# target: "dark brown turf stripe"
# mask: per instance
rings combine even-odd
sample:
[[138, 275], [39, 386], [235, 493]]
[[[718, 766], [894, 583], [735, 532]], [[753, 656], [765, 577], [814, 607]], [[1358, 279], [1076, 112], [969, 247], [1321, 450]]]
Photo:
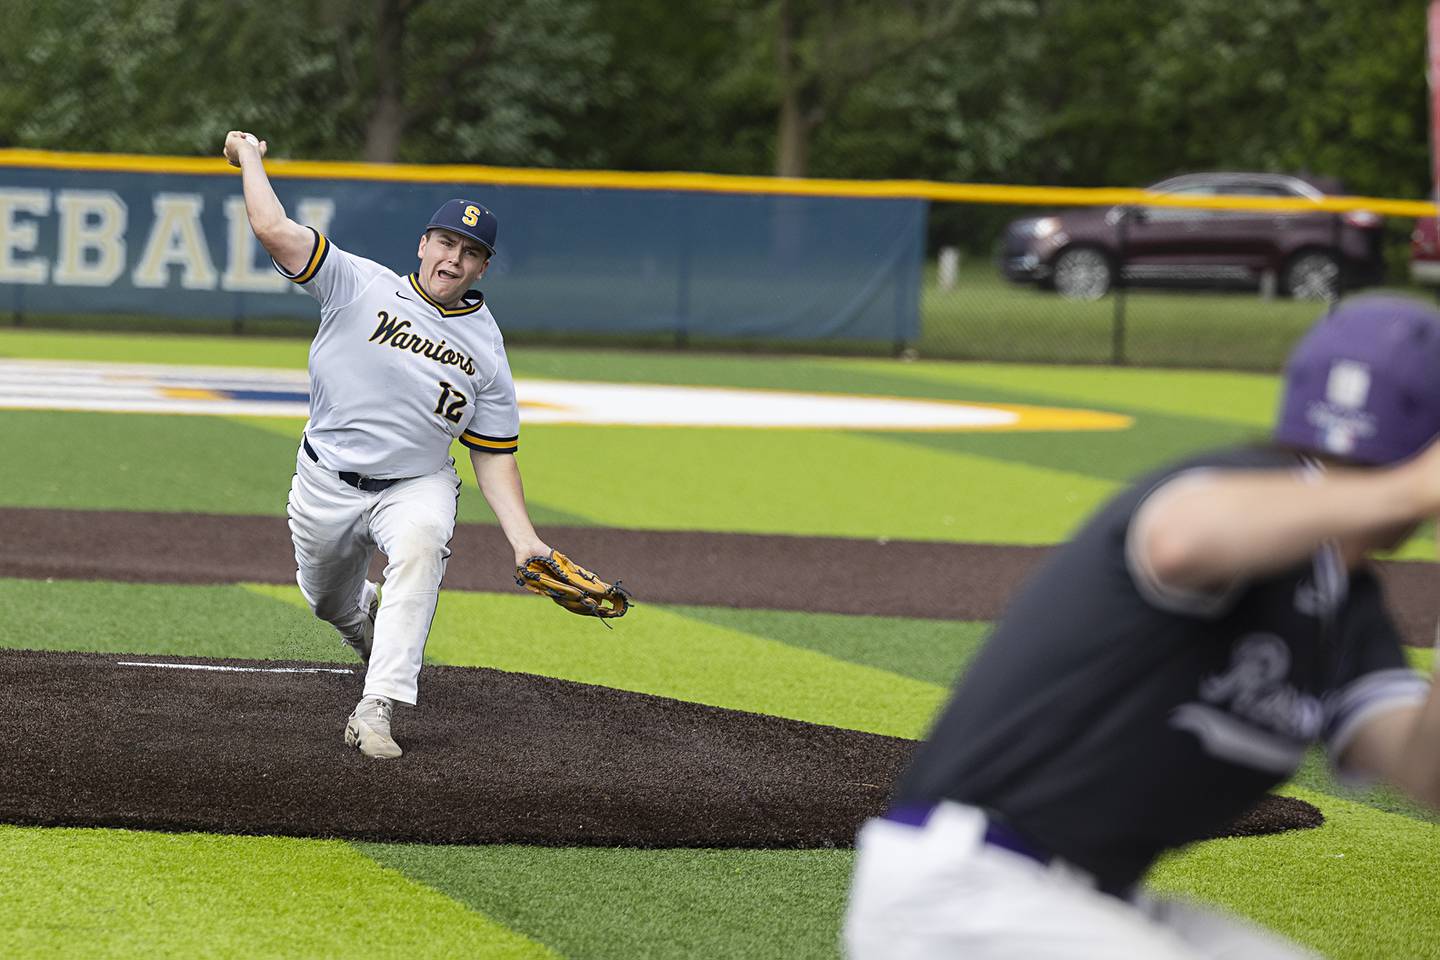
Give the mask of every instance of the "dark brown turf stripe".
[[0, 651], [0, 685], [7, 703], [0, 720], [0, 821], [31, 825], [102, 826], [418, 842], [665, 847], [820, 847], [849, 845], [863, 818], [882, 812], [892, 783], [914, 744], [908, 741], [530, 675], [461, 667], [428, 667], [422, 680], [424, 709], [396, 708], [396, 734], [407, 754], [394, 761], [372, 761], [343, 746], [341, 734], [362, 682], [357, 673], [216, 672], [119, 666], [117, 660], [268, 667], [309, 665], [155, 657]]
[[[995, 619], [1029, 571], [1050, 551], [1044, 547], [605, 528], [552, 526], [542, 531], [548, 542], [608, 579], [620, 577], [640, 602], [970, 620]], [[12, 508], [0, 508], [0, 576], [186, 583], [293, 583], [294, 563], [285, 519], [270, 517]], [[513, 593], [510, 551], [497, 526], [463, 525], [457, 528], [445, 583], [447, 588]], [[1430, 646], [1435, 634], [1437, 568], [1431, 564], [1383, 563], [1380, 570], [1403, 636], [1411, 645]]]

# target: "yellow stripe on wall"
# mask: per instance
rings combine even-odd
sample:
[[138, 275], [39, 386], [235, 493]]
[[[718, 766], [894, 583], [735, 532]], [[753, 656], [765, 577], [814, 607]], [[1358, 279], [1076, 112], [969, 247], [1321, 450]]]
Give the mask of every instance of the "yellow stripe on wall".
[[[766, 177], [680, 172], [649, 173], [595, 170], [561, 170], [460, 165], [381, 164], [354, 162], [281, 160], [266, 160], [267, 171], [276, 178], [387, 181], [419, 183], [461, 183], [577, 189], [654, 190], [891, 199], [923, 199], [940, 202], [1030, 205], [1089, 205], [1142, 204], [1208, 209], [1283, 211], [1331, 211], [1362, 210], [1405, 217], [1435, 216], [1438, 210], [1434, 202], [1364, 197], [1331, 197], [1316, 201], [1265, 197], [1229, 198], [1159, 196], [1140, 189], [1043, 187], [987, 184], [956, 184], [922, 180], [852, 180]], [[238, 174], [223, 159], [0, 149], [0, 167], [203, 175]]]

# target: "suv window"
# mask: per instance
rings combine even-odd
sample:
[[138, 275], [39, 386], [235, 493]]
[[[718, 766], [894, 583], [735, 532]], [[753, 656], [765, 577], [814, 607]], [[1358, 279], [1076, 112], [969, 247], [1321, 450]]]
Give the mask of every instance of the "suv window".
[[1211, 196], [1217, 192], [1215, 186], [1211, 184], [1190, 184], [1164, 190], [1163, 195], [1194, 196]]
[[1298, 192], [1278, 185], [1249, 182], [1225, 185], [1215, 192], [1225, 195], [1292, 198], [1298, 196]]
[[[1215, 215], [1216, 211], [1194, 208], [1155, 206], [1144, 208], [1146, 219], [1152, 222], [1190, 221], [1209, 218]], [[1163, 195], [1182, 197], [1203, 197], [1214, 196], [1217, 192], [1215, 186], [1209, 183], [1188, 184], [1165, 190]]]

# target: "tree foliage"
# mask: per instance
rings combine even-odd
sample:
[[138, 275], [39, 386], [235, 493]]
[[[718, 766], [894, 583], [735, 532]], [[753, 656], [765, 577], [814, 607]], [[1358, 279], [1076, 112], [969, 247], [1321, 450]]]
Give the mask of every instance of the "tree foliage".
[[483, 4], [476, 0], [300, 0], [266, 5], [241, 0], [0, 0], [0, 145], [210, 155], [230, 127], [254, 128], [285, 156], [633, 169], [669, 169], [1086, 185], [1139, 185], [1182, 170], [1222, 168], [1305, 171], [1342, 178], [1354, 192], [1413, 198], [1430, 192], [1423, 0], [1188, 0], [1183, 5], [1131, 0], [541, 0]]

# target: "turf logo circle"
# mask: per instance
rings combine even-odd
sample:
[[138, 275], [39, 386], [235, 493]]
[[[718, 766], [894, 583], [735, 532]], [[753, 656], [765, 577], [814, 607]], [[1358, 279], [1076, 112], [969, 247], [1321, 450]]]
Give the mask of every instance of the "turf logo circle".
[[[521, 379], [516, 382], [522, 421], [528, 424], [578, 424], [619, 426], [890, 431], [1111, 431], [1129, 428], [1134, 421], [1126, 415], [1086, 409], [852, 394], [658, 384]], [[0, 408], [206, 415], [304, 417], [308, 415], [309, 385], [304, 371], [245, 368], [0, 360]]]

